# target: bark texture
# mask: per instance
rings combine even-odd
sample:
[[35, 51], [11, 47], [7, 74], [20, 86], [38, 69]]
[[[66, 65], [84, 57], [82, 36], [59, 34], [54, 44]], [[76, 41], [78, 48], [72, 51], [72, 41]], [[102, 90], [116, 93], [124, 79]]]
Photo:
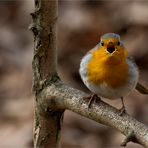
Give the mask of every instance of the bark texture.
[[53, 82], [59, 79], [56, 72], [56, 32], [57, 10], [57, 2], [56, 0], [52, 1], [42, 0], [35, 0], [35, 9], [34, 13], [30, 14], [32, 15], [33, 22], [31, 26], [31, 30], [33, 31], [34, 37], [34, 51], [33, 64], [32, 62], [33, 68], [33, 87], [35, 94], [35, 113], [34, 140], [34, 147], [54, 147], [58, 146], [61, 126], [61, 123], [64, 110], [59, 110], [51, 109], [53, 110], [48, 110], [48, 108], [42, 108], [42, 106], [39, 102], [44, 98], [40, 97], [40, 94], [44, 88], [45, 88], [48, 83]]
[[[79, 114], [95, 121], [102, 124], [112, 127], [116, 129], [125, 135], [126, 137], [121, 145], [124, 146], [129, 142], [131, 141], [143, 145], [144, 147], [148, 147], [148, 127], [138, 121], [126, 113], [122, 115], [120, 115], [120, 111], [119, 110], [100, 100], [97, 101], [92, 103], [91, 108], [88, 108], [88, 100], [83, 99], [89, 94], [86, 94], [79, 90], [70, 87], [66, 85], [59, 80], [56, 83], [52, 84], [45, 88], [41, 95], [45, 100], [42, 102], [41, 103], [46, 109], [49, 104], [51, 109], [53, 108], [62, 109], [68, 109]], [[43, 102], [46, 102], [45, 105]], [[51, 96], [52, 93], [52, 98]]]
[[88, 108], [88, 101], [84, 99], [87, 95], [81, 91], [70, 87], [63, 83], [58, 76], [56, 70], [57, 55], [56, 50], [56, 32], [57, 10], [57, 0], [50, 1], [46, 0], [35, 0], [35, 10], [32, 14], [33, 22], [31, 26], [34, 36], [34, 46], [33, 69], [33, 87], [35, 94], [35, 114], [34, 137], [34, 147], [40, 147], [44, 148], [51, 147], [58, 147], [60, 138], [60, 131], [62, 123], [63, 115], [65, 109], [68, 109], [93, 120], [99, 123], [107, 125], [114, 128], [118, 130], [126, 136], [122, 144], [124, 146], [130, 141], [138, 143], [144, 146], [144, 147], [148, 147], [148, 128], [143, 124], [138, 121], [127, 114], [126, 113], [121, 116], [118, 110], [104, 102], [99, 100], [95, 103], [92, 104], [91, 108]]

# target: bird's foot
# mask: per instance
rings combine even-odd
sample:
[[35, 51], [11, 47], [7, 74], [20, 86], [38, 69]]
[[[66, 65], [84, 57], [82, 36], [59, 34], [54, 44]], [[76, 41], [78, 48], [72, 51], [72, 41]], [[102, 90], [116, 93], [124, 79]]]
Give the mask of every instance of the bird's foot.
[[124, 106], [123, 105], [121, 109], [119, 109], [119, 115], [121, 116], [126, 113], [127, 113], [127, 112]]
[[89, 98], [88, 107], [89, 108], [90, 108], [93, 101], [97, 102], [95, 101], [97, 100], [101, 100], [100, 96], [99, 98], [97, 94], [93, 94], [87, 97], [85, 97], [83, 98], [88, 100]]

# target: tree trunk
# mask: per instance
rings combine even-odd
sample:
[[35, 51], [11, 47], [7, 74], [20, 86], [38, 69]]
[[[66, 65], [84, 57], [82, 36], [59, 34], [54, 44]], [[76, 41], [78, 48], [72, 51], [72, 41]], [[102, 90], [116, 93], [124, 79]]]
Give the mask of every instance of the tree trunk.
[[34, 36], [34, 48], [33, 69], [33, 87], [35, 94], [35, 113], [34, 140], [34, 147], [44, 147], [42, 148], [51, 147], [56, 147], [59, 145], [59, 141], [61, 126], [62, 118], [64, 110], [58, 110], [50, 109], [50, 105], [46, 106], [46, 107], [40, 104], [44, 98], [40, 95], [40, 93], [46, 86], [59, 79], [56, 72], [56, 61], [57, 63], [56, 56], [56, 33], [57, 11], [57, 0], [50, 1], [46, 0], [35, 0], [35, 9], [34, 13], [30, 14], [32, 15], [33, 22], [31, 26]]

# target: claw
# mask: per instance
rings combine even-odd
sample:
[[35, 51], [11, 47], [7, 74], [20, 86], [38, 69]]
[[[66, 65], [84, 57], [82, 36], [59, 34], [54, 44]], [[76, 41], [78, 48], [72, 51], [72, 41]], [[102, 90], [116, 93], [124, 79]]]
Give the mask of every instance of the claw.
[[121, 116], [126, 113], [128, 112], [126, 110], [123, 106], [120, 110], [119, 108], [119, 115]]
[[94, 94], [87, 97], [84, 97], [84, 99], [89, 99], [88, 106], [88, 108], [90, 108], [93, 101], [100, 100], [102, 99], [96, 95], [98, 94]]

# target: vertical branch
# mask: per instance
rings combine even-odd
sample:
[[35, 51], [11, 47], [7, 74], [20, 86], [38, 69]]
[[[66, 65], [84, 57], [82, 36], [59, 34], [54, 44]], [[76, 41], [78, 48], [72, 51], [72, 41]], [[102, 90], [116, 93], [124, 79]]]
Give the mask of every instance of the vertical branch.
[[35, 0], [35, 12], [31, 14], [33, 19], [32, 30], [34, 34], [34, 50], [33, 69], [34, 79], [34, 83], [33, 87], [35, 91], [40, 91], [38, 90], [42, 89], [44, 82], [49, 80], [52, 76], [56, 75], [56, 60], [57, 62], [56, 55], [56, 32], [57, 12], [57, 0], [50, 1], [44, 0]]
[[50, 105], [46, 106], [46, 102], [45, 104], [43, 100], [44, 100], [43, 96], [40, 95], [40, 93], [46, 86], [46, 84], [48, 84], [59, 79], [56, 72], [56, 63], [57, 61], [56, 56], [57, 58], [56, 51], [56, 32], [57, 10], [57, 0], [35, 0], [35, 9], [34, 13], [31, 13], [33, 21], [32, 25], [31, 26], [31, 30], [33, 31], [34, 37], [34, 55], [32, 64], [33, 68], [33, 87], [35, 94], [35, 115], [34, 136], [34, 147], [40, 147], [44, 148], [49, 147], [55, 147], [58, 145], [59, 139], [59, 135], [61, 126], [61, 122], [63, 113], [64, 110], [54, 110], [49, 108]]

